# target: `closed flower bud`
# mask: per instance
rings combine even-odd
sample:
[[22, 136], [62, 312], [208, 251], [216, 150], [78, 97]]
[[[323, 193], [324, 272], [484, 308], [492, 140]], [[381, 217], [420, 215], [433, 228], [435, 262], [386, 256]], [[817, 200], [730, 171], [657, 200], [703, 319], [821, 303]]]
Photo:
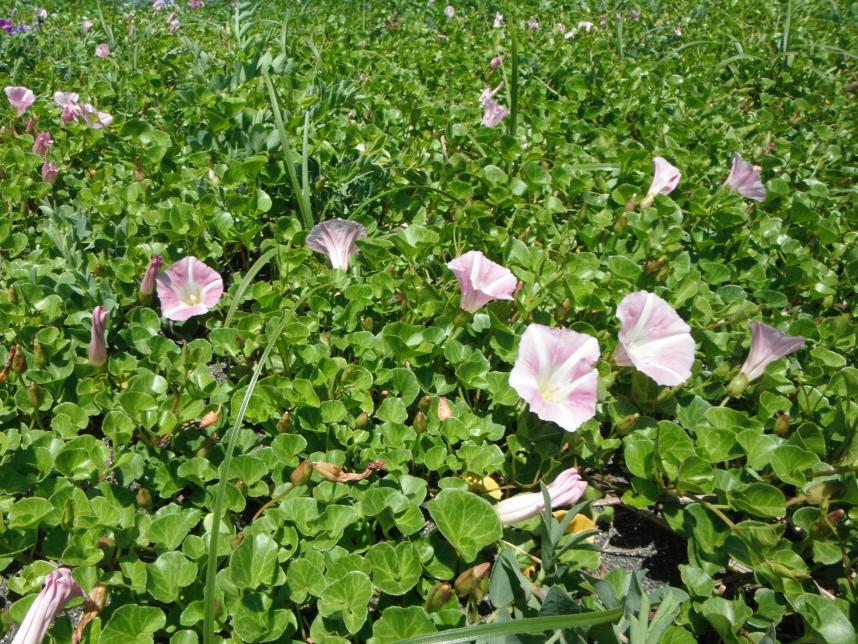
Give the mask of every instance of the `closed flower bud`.
[[48, 360], [46, 353], [42, 345], [39, 340], [34, 340], [33, 347], [33, 358], [34, 366], [38, 368], [44, 367], [47, 364]]
[[40, 385], [35, 382], [31, 382], [27, 389], [27, 398], [31, 405], [36, 409], [40, 407], [44, 398]]
[[17, 300], [17, 292], [14, 284], [10, 284], [7, 289], [7, 299], [9, 303], [15, 303]]
[[788, 433], [790, 426], [790, 416], [780, 410], [776, 415], [775, 424], [773, 430], [776, 435], [783, 436]]
[[466, 570], [457, 577], [454, 583], [455, 590], [460, 597], [472, 596], [476, 599], [480, 599], [484, 595], [483, 580], [487, 581], [491, 566], [491, 562], [484, 562]]
[[366, 315], [361, 319], [362, 328], [366, 331], [372, 332], [374, 328], [374, 322], [372, 316]]
[[164, 261], [162, 257], [158, 255], [154, 255], [150, 260], [140, 286], [138, 294], [138, 299], [141, 303], [146, 304], [150, 303], [153, 298], [153, 293], [155, 289], [158, 276]]
[[616, 234], [620, 234], [624, 232], [627, 224], [627, 216], [624, 212], [614, 223], [613, 230]]
[[619, 421], [616, 425], [617, 430], [622, 433], [630, 431], [635, 425], [640, 417], [640, 413], [635, 413], [628, 415]]
[[426, 411], [432, 406], [433, 400], [432, 396], [428, 395], [422, 396], [419, 402], [419, 409], [422, 411]]
[[368, 423], [369, 419], [367, 412], [362, 412], [355, 418], [355, 427], [360, 429], [365, 427]]
[[290, 475], [290, 479], [293, 485], [298, 486], [306, 484], [310, 479], [313, 469], [313, 463], [304, 459], [299, 465]]
[[152, 497], [150, 492], [146, 488], [142, 487], [138, 489], [136, 496], [136, 502], [138, 506], [144, 509], [149, 509], [152, 505]]
[[418, 411], [415, 415], [412, 426], [415, 432], [420, 433], [424, 432], [426, 428], [427, 421], [426, 414], [422, 411]]
[[424, 606], [427, 611], [432, 612], [439, 610], [449, 600], [452, 595], [453, 590], [450, 584], [446, 582], [437, 582], [430, 590], [427, 596]]
[[827, 518], [828, 523], [832, 526], [836, 526], [843, 519], [845, 515], [845, 509], [837, 509], [828, 513]]
[[92, 314], [91, 337], [90, 344], [88, 350], [88, 355], [90, 363], [96, 367], [103, 367], [107, 361], [107, 348], [105, 336], [105, 325], [109, 315], [103, 306], [96, 306]]
[[212, 410], [206, 413], [199, 422], [199, 427], [203, 429], [210, 426], [214, 424], [219, 421], [221, 407], [219, 406], [217, 410]]
[[279, 432], [286, 432], [291, 428], [292, 424], [291, 416], [289, 411], [284, 411], [281, 417], [276, 426]]
[[447, 399], [442, 395], [438, 400], [437, 414], [439, 421], [443, 423], [445, 421], [454, 416], [449, 403]]
[[27, 365], [26, 356], [20, 348], [16, 346], [14, 354], [11, 361], [11, 370], [16, 373], [20, 374], [25, 372], [27, 369]]
[[456, 327], [461, 327], [468, 323], [472, 316], [472, 314], [468, 312], [463, 310], [458, 313], [453, 320], [453, 325]]
[[732, 379], [727, 388], [728, 394], [734, 398], [741, 396], [749, 384], [749, 379], [744, 373], [740, 372]]

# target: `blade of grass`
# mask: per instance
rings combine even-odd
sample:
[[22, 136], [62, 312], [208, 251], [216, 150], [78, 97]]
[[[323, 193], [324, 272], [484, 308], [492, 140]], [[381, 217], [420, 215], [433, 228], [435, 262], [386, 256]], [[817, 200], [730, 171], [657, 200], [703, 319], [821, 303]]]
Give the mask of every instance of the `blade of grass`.
[[[285, 165], [297, 200], [305, 229], [309, 230], [313, 225], [313, 218], [309, 198], [304, 192], [300, 183], [293, 161], [293, 154], [280, 109], [275, 89], [268, 70], [264, 69], [262, 74], [268, 90], [270, 102], [274, 116], [275, 123], [281, 142], [281, 148], [283, 152]], [[309, 118], [305, 116], [305, 122]]]
[[516, 132], [518, 119], [519, 78], [518, 77], [518, 40], [514, 22], [510, 20], [511, 52], [512, 60], [511, 65], [510, 108], [509, 134], [514, 137]]
[[220, 467], [219, 480], [212, 509], [212, 519], [211, 534], [208, 545], [204, 602], [203, 644], [214, 644], [214, 614], [216, 591], [217, 552], [226, 487], [228, 483], [227, 478], [239, 430], [260, 374], [276, 342], [289, 320], [289, 314], [295, 311], [313, 294], [319, 289], [329, 285], [323, 284], [309, 290], [303, 295], [284, 313], [283, 317], [270, 338], [261, 357], [256, 365], [237, 413], [235, 421], [230, 431], [223, 462]]
[[240, 283], [229, 309], [224, 324], [224, 328], [229, 328], [235, 311], [242, 300], [244, 293], [249, 286], [252, 280], [259, 272], [277, 252], [277, 248], [271, 248], [257, 259], [248, 271]]
[[535, 634], [550, 630], [559, 630], [569, 628], [583, 628], [616, 621], [623, 615], [623, 607], [604, 611], [519, 619], [501, 623], [481, 624], [464, 628], [452, 629], [437, 633], [422, 635], [398, 641], [397, 644], [453, 644], [470, 642], [480, 638], [521, 634]]

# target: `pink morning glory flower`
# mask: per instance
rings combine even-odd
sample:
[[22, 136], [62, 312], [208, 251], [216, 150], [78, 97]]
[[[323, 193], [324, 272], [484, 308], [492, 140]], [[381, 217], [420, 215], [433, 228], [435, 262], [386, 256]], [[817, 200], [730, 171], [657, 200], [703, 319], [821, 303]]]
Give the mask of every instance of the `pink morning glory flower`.
[[621, 366], [633, 366], [651, 378], [659, 385], [676, 386], [688, 380], [694, 360], [695, 343], [690, 333], [690, 326], [683, 321], [670, 304], [655, 294], [645, 291], [640, 291], [625, 296], [617, 308], [617, 316], [621, 322], [618, 345], [614, 353], [614, 361]]
[[367, 233], [366, 229], [359, 223], [347, 220], [335, 219], [323, 222], [313, 227], [306, 239], [306, 244], [311, 250], [328, 255], [332, 268], [347, 270], [349, 266], [350, 257], [359, 251], [356, 240], [365, 237]]
[[203, 0], [188, 0], [188, 4], [187, 2], [188, 7], [192, 9], [196, 9], [200, 8], [204, 6], [204, 4]]
[[151, 259], [140, 285], [139, 292], [142, 296], [150, 296], [153, 292], [156, 286], [157, 277], [164, 262], [163, 258], [158, 255], [154, 255]]
[[529, 324], [522, 337], [517, 358], [508, 382], [529, 405], [531, 410], [541, 419], [554, 422], [567, 431], [573, 431], [596, 414], [598, 373], [594, 366], [599, 357], [599, 345], [594, 337], [563, 328], [552, 328], [538, 324]]
[[[545, 498], [540, 490], [539, 492], [519, 494], [499, 502], [495, 507], [502, 525], [507, 526], [540, 515], [545, 509]], [[571, 505], [579, 500], [587, 489], [587, 483], [581, 479], [576, 468], [570, 468], [560, 473], [551, 484], [547, 486], [552, 510]]]
[[461, 293], [460, 307], [469, 313], [473, 313], [489, 302], [497, 299], [513, 301], [517, 280], [510, 270], [490, 260], [481, 251], [470, 251], [446, 264], [454, 274], [459, 282]]
[[153, 11], [159, 11], [165, 9], [167, 5], [166, 0], [154, 0], [152, 7]]
[[85, 103], [82, 107], [82, 112], [83, 118], [87, 125], [94, 129], [100, 129], [108, 126], [113, 122], [113, 117], [108, 113], [99, 111], [89, 103]]
[[18, 87], [6, 86], [5, 92], [10, 104], [16, 111], [17, 116], [23, 115], [35, 100], [35, 96], [31, 90], [25, 87]]
[[681, 176], [681, 171], [662, 157], [658, 156], [653, 159], [654, 171], [654, 176], [646, 196], [640, 205], [646, 207], [651, 205], [657, 194], [662, 194], [666, 195], [673, 191], [679, 183]]
[[488, 127], [493, 128], [500, 124], [504, 118], [510, 114], [510, 111], [504, 106], [495, 102], [493, 99], [489, 98], [483, 104], [483, 115], [481, 121], [481, 125]]
[[761, 202], [765, 200], [767, 192], [762, 182], [759, 170], [752, 165], [744, 160], [739, 153], [734, 153], [732, 161], [732, 165], [730, 173], [725, 182], [725, 185], [745, 198]]
[[56, 163], [53, 161], [45, 161], [41, 169], [41, 174], [43, 182], [51, 184], [55, 183], [58, 177], [58, 169]]
[[583, 29], [587, 32], [589, 32], [595, 27], [594, 23], [587, 21], [579, 21], [577, 25], [578, 30], [579, 29]]
[[158, 274], [156, 286], [163, 316], [174, 321], [183, 321], [195, 316], [205, 314], [220, 302], [224, 286], [220, 274], [195, 257], [189, 256], [174, 263], [165, 271]]
[[32, 152], [44, 156], [49, 150], [53, 142], [52, 138], [49, 132], [39, 132], [35, 137], [34, 143], [32, 147]]
[[530, 18], [527, 23], [527, 26], [529, 30], [539, 30], [540, 28], [540, 24], [536, 18]]
[[745, 376], [749, 382], [761, 377], [769, 364], [798, 350], [805, 344], [805, 338], [800, 336], [791, 336], [760, 322], [750, 321], [752, 336], [749, 352], [745, 361], [740, 370]]
[[84, 591], [73, 577], [71, 571], [66, 568], [57, 568], [46, 576], [44, 586], [31, 605], [22, 623], [17, 632], [12, 644], [41, 644], [56, 616], [64, 607], [67, 602], [76, 597], [85, 596]]
[[453, 18], [455, 15], [455, 8], [451, 5], [447, 5], [444, 11], [447, 18]]
[[491, 59], [490, 63], [490, 67], [494, 69], [498, 67], [502, 64], [504, 57], [503, 55], [499, 55]]
[[54, 100], [57, 105], [63, 108], [61, 119], [65, 124], [80, 118], [83, 112], [81, 107], [78, 103], [79, 97], [78, 93], [55, 92], [54, 96]]
[[110, 49], [107, 43], [102, 43], [97, 46], [95, 52], [96, 57], [105, 58], [110, 56]]
[[93, 366], [100, 367], [104, 366], [107, 361], [107, 348], [105, 334], [105, 327], [109, 314], [103, 306], [98, 305], [93, 311], [92, 315], [91, 334], [91, 338], [88, 350], [88, 357], [90, 362]]
[[81, 27], [84, 33], [86, 33], [91, 30], [94, 24], [92, 20], [86, 19], [82, 22], [82, 23]]
[[497, 29], [504, 27], [504, 17], [500, 12], [496, 12], [494, 19], [493, 28]]
[[180, 27], [181, 23], [179, 19], [177, 14], [173, 11], [168, 18], [167, 25], [168, 30], [172, 33], [176, 33]]

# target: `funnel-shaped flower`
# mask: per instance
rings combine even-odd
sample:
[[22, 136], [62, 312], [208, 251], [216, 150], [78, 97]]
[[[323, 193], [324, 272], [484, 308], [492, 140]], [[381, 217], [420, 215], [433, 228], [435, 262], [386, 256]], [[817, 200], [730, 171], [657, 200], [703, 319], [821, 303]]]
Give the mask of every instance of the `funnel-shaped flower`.
[[746, 376], [749, 382], [762, 376], [766, 368], [770, 363], [794, 352], [801, 348], [805, 342], [805, 338], [800, 336], [790, 336], [760, 322], [750, 321], [752, 336], [751, 343], [748, 355], [741, 368], [740, 372]]
[[453, 18], [455, 15], [455, 8], [451, 5], [447, 5], [445, 8], [444, 12], [447, 18]]
[[78, 93], [55, 92], [54, 96], [54, 100], [57, 105], [63, 108], [61, 118], [64, 123], [68, 123], [81, 117], [83, 112], [81, 107], [78, 103], [79, 97]]
[[502, 28], [504, 25], [504, 17], [500, 12], [496, 12], [493, 25], [494, 29]]
[[43, 155], [47, 154], [53, 142], [52, 138], [49, 132], [39, 132], [36, 136], [32, 148], [32, 152], [36, 154]]
[[81, 27], [83, 32], [86, 33], [90, 31], [94, 25], [93, 21], [88, 19], [85, 19], [82, 23]]
[[168, 30], [172, 33], [176, 33], [179, 29], [181, 27], [181, 23], [176, 12], [172, 12], [168, 18], [167, 25]]
[[355, 240], [366, 236], [367, 231], [361, 224], [347, 220], [336, 219], [323, 222], [313, 227], [306, 239], [306, 244], [311, 250], [328, 255], [332, 268], [347, 270], [349, 265], [350, 256], [359, 251]]
[[554, 422], [567, 431], [573, 431], [595, 415], [597, 394], [598, 374], [593, 365], [599, 358], [599, 349], [597, 340], [591, 336], [566, 329], [549, 327], [537, 324], [530, 324], [522, 337], [516, 362], [510, 374], [509, 383], [530, 406], [531, 410], [541, 419]]
[[493, 128], [500, 124], [504, 118], [510, 114], [510, 111], [504, 106], [497, 103], [492, 99], [488, 98], [483, 103], [484, 113], [480, 123], [484, 126]]
[[109, 126], [112, 122], [113, 118], [110, 114], [99, 111], [89, 103], [85, 103], [82, 108], [82, 113], [84, 120], [88, 126], [94, 129], [100, 129]]
[[527, 25], [528, 29], [531, 30], [539, 30], [540, 28], [540, 24], [537, 19], [532, 17], [528, 20]]
[[110, 49], [108, 43], [102, 43], [97, 46], [95, 52], [96, 57], [104, 58], [110, 56]]
[[10, 104], [16, 111], [17, 116], [23, 115], [32, 104], [35, 99], [33, 92], [29, 89], [25, 87], [16, 87], [6, 86], [5, 92]]
[[690, 376], [694, 358], [695, 343], [690, 333], [690, 327], [683, 321], [670, 304], [655, 294], [643, 291], [626, 295], [617, 307], [617, 316], [621, 322], [618, 345], [614, 353], [614, 361], [620, 366], [633, 366], [661, 385], [674, 386], [685, 382]]
[[491, 301], [496, 299], [513, 300], [517, 281], [515, 277], [510, 270], [490, 260], [481, 251], [470, 251], [446, 264], [455, 275], [460, 285], [461, 295], [460, 307], [467, 312], [472, 313]]
[[586, 32], [590, 32], [594, 27], [595, 26], [592, 22], [588, 21], [579, 21], [577, 27], [578, 29], [582, 29], [586, 31]]
[[56, 615], [60, 612], [68, 601], [76, 597], [85, 596], [84, 591], [73, 577], [70, 570], [66, 568], [58, 568], [47, 575], [44, 587], [32, 604], [15, 636], [11, 644], [41, 644]]
[[674, 190], [680, 181], [681, 173], [677, 168], [661, 157], [658, 156], [653, 159], [654, 171], [654, 176], [646, 196], [641, 205], [645, 207], [651, 205], [657, 194], [668, 194]]
[[223, 280], [217, 272], [196, 258], [190, 256], [177, 261], [169, 269], [157, 275], [157, 293], [161, 304], [163, 316], [174, 321], [184, 321], [191, 317], [204, 314], [218, 304], [223, 292]]
[[162, 257], [158, 255], [154, 255], [151, 259], [143, 278], [139, 290], [140, 295], [146, 297], [151, 296], [155, 288], [157, 278], [164, 261]]
[[88, 350], [88, 357], [91, 364], [97, 367], [102, 367], [107, 361], [107, 347], [105, 335], [105, 327], [109, 314], [102, 306], [97, 306], [92, 312], [91, 338]]
[[490, 63], [490, 67], [493, 69], [498, 67], [502, 64], [504, 57], [503, 55], [498, 55], [491, 59]]
[[[545, 501], [542, 492], [520, 494], [504, 500], [495, 506], [502, 525], [507, 526], [541, 514], [545, 509]], [[587, 487], [587, 483], [581, 479], [576, 468], [569, 468], [558, 475], [552, 483], [547, 486], [552, 510], [573, 504], [582, 497]]]
[[734, 153], [732, 161], [732, 165], [730, 173], [725, 182], [730, 189], [738, 193], [745, 198], [761, 202], [765, 200], [767, 192], [762, 182], [760, 173], [753, 165], [743, 160], [739, 153]]
[[54, 161], [45, 161], [41, 169], [41, 173], [42, 179], [45, 183], [54, 184], [58, 177], [58, 169]]

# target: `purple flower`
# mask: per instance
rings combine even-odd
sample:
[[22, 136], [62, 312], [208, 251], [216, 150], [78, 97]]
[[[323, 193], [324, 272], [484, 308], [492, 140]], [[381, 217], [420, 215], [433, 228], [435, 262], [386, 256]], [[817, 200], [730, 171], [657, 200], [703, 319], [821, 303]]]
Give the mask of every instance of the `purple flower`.
[[311, 250], [328, 255], [332, 268], [347, 270], [349, 266], [350, 257], [359, 251], [355, 241], [367, 235], [366, 229], [359, 223], [346, 220], [335, 219], [323, 222], [313, 227], [306, 239], [306, 244]]
[[41, 174], [43, 182], [51, 184], [55, 183], [58, 177], [58, 168], [54, 161], [45, 161], [41, 169]]
[[500, 12], [496, 12], [493, 25], [494, 29], [502, 28], [504, 25], [504, 17]]
[[455, 8], [451, 5], [447, 5], [445, 8], [444, 12], [447, 18], [451, 18], [455, 17]]
[[537, 20], [537, 19], [532, 17], [528, 20], [527, 25], [528, 29], [533, 30], [539, 30], [540, 28], [540, 24]]
[[503, 119], [510, 114], [509, 110], [504, 106], [497, 103], [490, 98], [484, 101], [483, 106], [484, 111], [481, 123], [484, 126], [493, 128], [500, 124]]
[[34, 143], [32, 147], [32, 152], [43, 156], [47, 154], [53, 142], [52, 138], [49, 132], [39, 132], [35, 137]]
[[107, 361], [107, 348], [105, 334], [105, 327], [109, 314], [103, 306], [98, 305], [93, 311], [92, 315], [91, 334], [91, 338], [88, 350], [88, 355], [90, 363], [96, 367], [101, 367], [105, 365]]
[[31, 90], [25, 87], [18, 87], [6, 86], [5, 92], [10, 104], [16, 111], [17, 117], [23, 115], [35, 100], [35, 96]]
[[108, 44], [106, 43], [102, 43], [97, 46], [95, 52], [96, 57], [105, 58], [110, 56], [111, 52]]
[[657, 194], [662, 194], [666, 195], [673, 191], [679, 183], [681, 176], [681, 172], [662, 157], [658, 156], [653, 159], [654, 175], [652, 182], [644, 199], [640, 204], [644, 207], [651, 205]]
[[734, 153], [732, 161], [732, 165], [730, 173], [725, 182], [725, 185], [745, 198], [761, 202], [765, 200], [767, 192], [762, 182], [759, 170], [749, 163], [743, 160], [739, 153]]

